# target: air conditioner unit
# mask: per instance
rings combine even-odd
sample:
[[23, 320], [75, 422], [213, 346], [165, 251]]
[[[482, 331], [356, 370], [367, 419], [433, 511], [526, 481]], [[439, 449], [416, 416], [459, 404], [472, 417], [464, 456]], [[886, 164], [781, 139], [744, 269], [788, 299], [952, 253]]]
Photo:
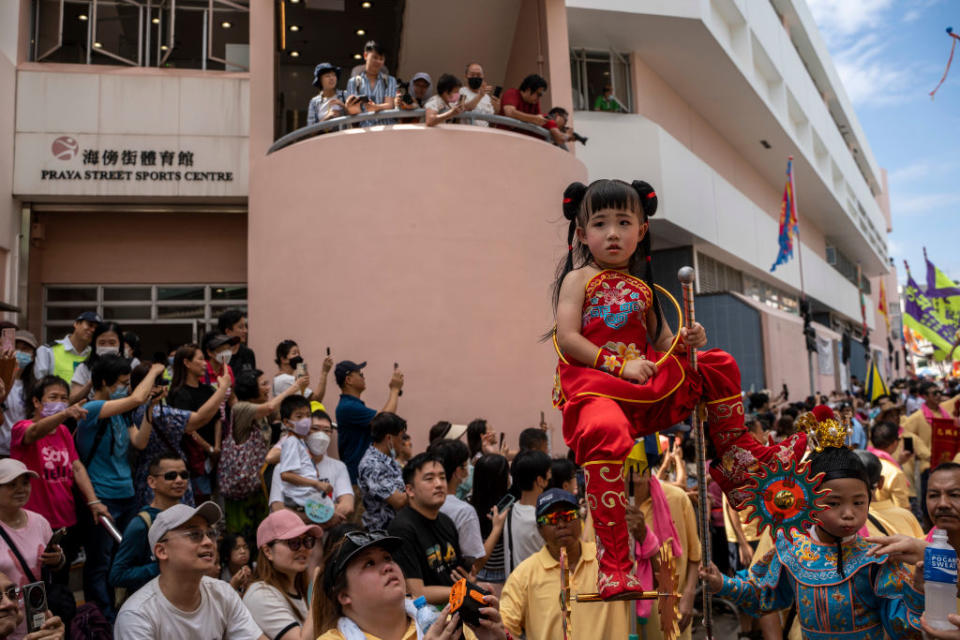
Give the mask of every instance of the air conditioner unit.
[[836, 248], [828, 245], [825, 247], [826, 259], [827, 263], [832, 266], [836, 266], [838, 262], [837, 253]]

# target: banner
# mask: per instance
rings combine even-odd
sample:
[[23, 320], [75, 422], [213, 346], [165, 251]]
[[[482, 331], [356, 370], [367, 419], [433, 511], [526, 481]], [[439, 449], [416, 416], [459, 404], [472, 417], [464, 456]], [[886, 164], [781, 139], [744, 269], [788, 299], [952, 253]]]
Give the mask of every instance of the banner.
[[904, 323], [906, 327], [913, 330], [933, 345], [936, 350], [948, 353], [952, 350], [957, 329], [956, 325], [948, 322], [941, 314], [937, 312], [933, 304], [923, 293], [908, 271], [908, 278], [904, 293]]
[[871, 403], [875, 402], [877, 398], [884, 395], [888, 395], [889, 391], [884, 381], [876, 364], [876, 359], [874, 356], [871, 360], [870, 367], [867, 374], [865, 389], [865, 397]]
[[940, 315], [956, 324], [960, 315], [960, 287], [930, 261], [924, 247], [924, 254], [926, 265], [927, 288], [924, 293], [934, 306]]
[[779, 266], [786, 263], [792, 258], [794, 237], [799, 241], [798, 234], [798, 221], [794, 190], [792, 167], [792, 155], [788, 160], [786, 173], [787, 177], [780, 209], [779, 222], [779, 234], [778, 238], [779, 250], [776, 260], [770, 269], [771, 273]]
[[833, 343], [830, 339], [817, 336], [816, 340], [819, 372], [820, 375], [834, 375], [834, 364]]
[[952, 461], [954, 457], [960, 450], [960, 430], [957, 426], [956, 420], [943, 418], [932, 418], [932, 440], [930, 464], [932, 469], [942, 462]]

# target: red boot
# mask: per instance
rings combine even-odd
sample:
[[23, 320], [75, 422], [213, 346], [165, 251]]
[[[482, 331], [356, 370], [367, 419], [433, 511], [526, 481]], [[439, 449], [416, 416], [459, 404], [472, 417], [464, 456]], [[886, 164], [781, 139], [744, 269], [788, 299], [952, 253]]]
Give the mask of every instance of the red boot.
[[583, 464], [586, 484], [587, 503], [593, 516], [597, 542], [598, 576], [598, 591], [601, 598], [608, 600], [629, 592], [643, 592], [642, 586], [632, 573], [634, 563], [630, 554], [630, 539], [626, 523], [626, 502], [622, 461], [596, 461]]
[[744, 422], [744, 409], [741, 396], [738, 394], [730, 397], [706, 402], [709, 434], [717, 454], [708, 471], [727, 496], [732, 506], [737, 509], [749, 495], [741, 490], [748, 480], [748, 474], [759, 470], [759, 463], [768, 464], [777, 458], [785, 462], [802, 459], [806, 449], [806, 434], [796, 434], [778, 444], [760, 443], [746, 428]]

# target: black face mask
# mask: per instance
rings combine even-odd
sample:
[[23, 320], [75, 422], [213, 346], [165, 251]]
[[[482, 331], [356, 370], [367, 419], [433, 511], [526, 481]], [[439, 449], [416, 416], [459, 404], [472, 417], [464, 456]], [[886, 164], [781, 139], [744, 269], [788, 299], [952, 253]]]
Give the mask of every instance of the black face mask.
[[468, 86], [471, 90], [476, 91], [482, 86], [483, 82], [483, 78], [477, 77], [468, 77], [467, 82]]
[[303, 363], [303, 358], [299, 356], [292, 358], [290, 358], [289, 363], [290, 367], [294, 368], [295, 369], [299, 364]]

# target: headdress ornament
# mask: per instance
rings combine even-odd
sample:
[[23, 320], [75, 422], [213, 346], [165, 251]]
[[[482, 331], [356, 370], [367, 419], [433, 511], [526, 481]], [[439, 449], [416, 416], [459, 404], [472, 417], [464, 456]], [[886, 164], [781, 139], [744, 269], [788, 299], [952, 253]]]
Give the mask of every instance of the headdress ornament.
[[799, 430], [808, 433], [814, 449], [818, 453], [829, 447], [844, 447], [852, 431], [848, 423], [839, 421], [832, 410], [825, 405], [817, 405], [813, 410], [798, 417], [795, 424]]

